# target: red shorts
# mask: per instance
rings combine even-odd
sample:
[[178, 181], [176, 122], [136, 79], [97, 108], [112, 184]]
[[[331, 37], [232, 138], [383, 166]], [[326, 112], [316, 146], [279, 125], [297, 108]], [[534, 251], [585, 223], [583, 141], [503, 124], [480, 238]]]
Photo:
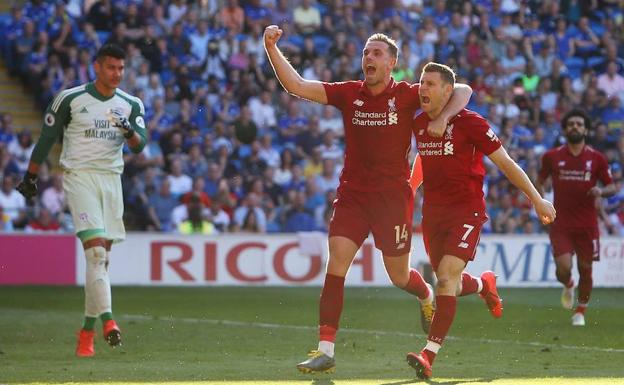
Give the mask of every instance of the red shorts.
[[563, 228], [553, 226], [550, 231], [549, 235], [553, 251], [553, 254], [555, 258], [567, 253], [574, 254], [575, 252], [579, 259], [587, 261], [599, 261], [600, 256], [599, 252], [600, 248], [599, 241], [599, 231], [597, 227], [579, 228]]
[[479, 243], [481, 230], [482, 226], [488, 219], [484, 213], [478, 211], [461, 214], [451, 208], [436, 211], [425, 213], [423, 217], [423, 237], [425, 248], [430, 260], [432, 266], [435, 272], [441, 260], [444, 255], [451, 255], [459, 258], [463, 260], [467, 263], [474, 259], [477, 247]]
[[358, 191], [340, 186], [337, 191], [337, 197], [333, 204], [334, 210], [329, 226], [329, 237], [336, 236], [342, 236], [350, 239], [360, 246], [368, 236], [369, 232], [373, 234], [376, 247], [381, 250], [384, 256], [399, 256], [409, 253], [411, 246], [412, 231], [413, 195], [407, 182], [404, 189], [399, 188], [391, 190], [371, 192]]

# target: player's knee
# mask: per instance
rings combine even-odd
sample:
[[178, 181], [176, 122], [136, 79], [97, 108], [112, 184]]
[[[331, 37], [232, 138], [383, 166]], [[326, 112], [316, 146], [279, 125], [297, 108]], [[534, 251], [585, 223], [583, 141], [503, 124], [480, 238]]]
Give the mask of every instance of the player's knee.
[[108, 262], [107, 253], [105, 248], [101, 246], [95, 246], [89, 248], [85, 250], [85, 254], [87, 262], [87, 267], [95, 272], [105, 272], [107, 268]]
[[438, 275], [437, 287], [438, 291], [448, 292], [449, 291], [455, 291], [456, 289], [457, 284], [455, 280], [453, 280], [450, 276], [440, 275], [439, 277]]

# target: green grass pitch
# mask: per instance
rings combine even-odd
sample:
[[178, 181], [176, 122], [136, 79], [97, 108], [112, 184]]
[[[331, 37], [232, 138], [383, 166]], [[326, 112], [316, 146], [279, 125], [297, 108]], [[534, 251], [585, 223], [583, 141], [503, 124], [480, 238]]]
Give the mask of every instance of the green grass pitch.
[[[123, 332], [123, 346], [116, 349], [109, 348], [101, 337], [101, 325], [98, 321], [95, 358], [74, 358], [75, 334], [82, 321], [83, 290], [77, 287], [0, 287], [0, 384], [18, 383], [159, 384], [222, 384], [397, 385], [421, 383], [405, 361], [405, 353], [422, 348], [425, 338], [420, 328], [417, 301], [396, 288], [348, 288], [345, 293], [345, 305], [336, 347], [337, 369], [334, 374], [302, 375], [294, 367], [318, 341], [316, 330], [319, 288], [157, 288], [113, 287], [114, 313]], [[560, 289], [501, 289], [505, 309], [503, 319], [493, 319], [478, 296], [459, 298], [454, 326], [435, 364], [431, 384], [457, 385], [462, 384], [624, 384], [624, 289], [595, 289], [584, 327], [571, 327], [570, 313], [559, 306]]]

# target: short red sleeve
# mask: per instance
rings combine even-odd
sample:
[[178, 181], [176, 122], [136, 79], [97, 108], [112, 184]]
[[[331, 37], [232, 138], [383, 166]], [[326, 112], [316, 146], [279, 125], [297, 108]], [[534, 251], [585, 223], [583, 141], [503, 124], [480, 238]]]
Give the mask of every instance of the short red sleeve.
[[538, 178], [541, 184], [542, 183], [550, 176], [552, 171], [551, 170], [550, 161], [551, 155], [550, 157], [551, 152], [547, 152], [542, 156], [541, 163], [541, 167], [539, 171]]
[[606, 186], [612, 184], [613, 182], [611, 171], [608, 163], [605, 157], [601, 154], [600, 154], [599, 158], [599, 162], [598, 177], [602, 184]]
[[342, 110], [344, 104], [349, 98], [346, 97], [347, 90], [348, 92], [353, 86], [346, 82], [335, 82], [331, 83], [322, 83], [325, 89], [326, 95], [328, 100], [328, 104], [336, 107], [341, 110]]
[[466, 122], [468, 126], [467, 132], [470, 140], [480, 152], [487, 156], [491, 154], [502, 146], [498, 137], [490, 127], [487, 121], [479, 115], [473, 114]]

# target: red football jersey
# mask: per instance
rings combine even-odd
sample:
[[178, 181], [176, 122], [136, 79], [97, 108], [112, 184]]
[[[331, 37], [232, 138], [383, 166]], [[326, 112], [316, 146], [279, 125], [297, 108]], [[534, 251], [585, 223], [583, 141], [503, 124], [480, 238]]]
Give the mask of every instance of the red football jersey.
[[554, 195], [554, 206], [557, 211], [557, 216], [553, 226], [559, 226], [568, 228], [597, 227], [597, 215], [595, 207], [595, 198], [588, 195], [588, 191], [597, 184], [599, 179], [605, 186], [613, 182], [607, 159], [603, 155], [586, 144], [579, 156], [573, 156], [566, 144], [548, 151], [543, 155], [541, 168], [539, 174], [539, 179], [542, 184], [551, 175]]
[[419, 155], [422, 157], [423, 171], [423, 209], [431, 208], [439, 206], [446, 210], [452, 206], [461, 206], [462, 212], [471, 211], [485, 214], [485, 204], [483, 190], [483, 182], [485, 174], [485, 169], [483, 163], [483, 155], [489, 155], [501, 147], [500, 141], [484, 118], [472, 111], [464, 109], [449, 121], [445, 133], [441, 138], [431, 137], [427, 132], [427, 127], [430, 119], [426, 113], [421, 113], [414, 119], [413, 129], [416, 136]]
[[410, 173], [408, 155], [411, 144], [411, 123], [415, 113], [420, 107], [418, 92], [419, 84], [412, 85], [406, 82], [395, 82], [391, 79], [387, 87], [381, 94], [373, 96], [362, 81], [353, 81], [333, 83], [323, 83], [329, 103], [341, 110], [345, 129], [345, 153], [344, 166], [340, 178], [340, 185], [362, 191], [378, 191], [392, 189], [407, 185]]

